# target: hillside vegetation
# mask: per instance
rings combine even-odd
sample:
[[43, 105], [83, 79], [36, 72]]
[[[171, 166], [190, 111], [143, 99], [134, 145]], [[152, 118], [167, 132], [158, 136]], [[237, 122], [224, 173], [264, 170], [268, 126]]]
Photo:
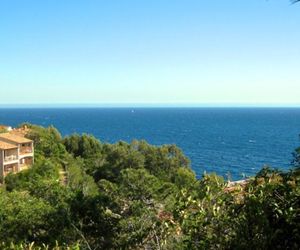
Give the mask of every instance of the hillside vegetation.
[[35, 163], [30, 169], [6, 176], [5, 183], [0, 189], [0, 249], [7, 249], [226, 249], [300, 249], [300, 149], [295, 150], [293, 170], [287, 173], [264, 168], [243, 187], [237, 187], [229, 191], [223, 178], [214, 174], [205, 174], [201, 179], [197, 180], [188, 160], [179, 148], [174, 145], [152, 146], [144, 141], [120, 142], [113, 144], [102, 143], [92, 136], [76, 134], [62, 138], [59, 132], [53, 127], [45, 128], [28, 124], [30, 131], [27, 136], [35, 141]]

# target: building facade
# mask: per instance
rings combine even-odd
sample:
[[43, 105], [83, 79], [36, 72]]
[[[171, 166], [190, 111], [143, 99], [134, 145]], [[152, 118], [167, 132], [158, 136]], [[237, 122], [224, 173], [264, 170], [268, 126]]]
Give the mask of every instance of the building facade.
[[12, 133], [0, 133], [0, 176], [2, 180], [7, 174], [11, 172], [16, 173], [25, 169], [32, 165], [34, 161], [34, 148], [33, 141], [24, 137], [16, 135]]

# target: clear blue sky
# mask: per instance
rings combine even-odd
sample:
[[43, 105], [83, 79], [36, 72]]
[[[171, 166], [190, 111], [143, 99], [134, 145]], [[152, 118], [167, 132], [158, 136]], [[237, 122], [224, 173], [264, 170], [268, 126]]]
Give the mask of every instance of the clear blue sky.
[[228, 104], [237, 105], [242, 104], [257, 105], [266, 104], [291, 105], [300, 103], [300, 4], [293, 5], [287, 0], [250, 0], [246, 1], [230, 0], [148, 0], [115, 0], [111, 1], [97, 0], [0, 0], [0, 104], [39, 103], [57, 104], [66, 103], [84, 104], [89, 103], [148, 103], [199, 104]]

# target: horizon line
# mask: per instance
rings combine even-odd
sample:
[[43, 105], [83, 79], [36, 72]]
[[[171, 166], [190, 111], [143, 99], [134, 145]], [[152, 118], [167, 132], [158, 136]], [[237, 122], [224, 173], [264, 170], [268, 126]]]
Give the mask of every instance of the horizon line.
[[300, 103], [27, 103], [21, 104], [23, 103], [10, 104], [0, 103], [0, 108], [61, 108], [300, 108]]

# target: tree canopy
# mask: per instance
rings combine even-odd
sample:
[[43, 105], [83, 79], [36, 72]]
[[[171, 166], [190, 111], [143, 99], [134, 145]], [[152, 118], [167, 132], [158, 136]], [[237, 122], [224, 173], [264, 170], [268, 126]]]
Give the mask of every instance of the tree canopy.
[[32, 167], [19, 173], [7, 175], [5, 184], [0, 187], [0, 249], [7, 249], [173, 249], [299, 249], [300, 235], [299, 211], [300, 207], [300, 185], [299, 162], [300, 148], [295, 150], [294, 171], [284, 172], [271, 169], [263, 169], [255, 176], [243, 185], [229, 186], [223, 178], [215, 174], [205, 174], [198, 180], [190, 167], [189, 160], [176, 145], [153, 146], [144, 141], [120, 142], [113, 144], [102, 143], [93, 136], [85, 134], [81, 135], [75, 134], [62, 138], [59, 132], [53, 127], [45, 128], [29, 124], [30, 130], [27, 136], [34, 140], [36, 160]]

